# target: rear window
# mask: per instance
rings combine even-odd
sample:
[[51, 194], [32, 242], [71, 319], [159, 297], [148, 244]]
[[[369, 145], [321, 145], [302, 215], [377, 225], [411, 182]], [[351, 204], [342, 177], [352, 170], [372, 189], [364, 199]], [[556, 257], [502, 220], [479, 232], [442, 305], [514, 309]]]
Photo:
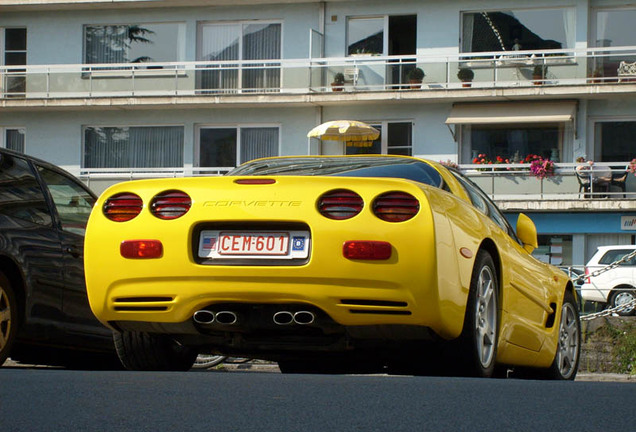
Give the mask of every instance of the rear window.
[[[623, 258], [625, 256], [632, 253], [635, 249], [618, 249], [612, 250], [607, 251], [599, 261], [599, 264], [608, 265]], [[636, 258], [633, 258], [626, 262], [621, 265], [636, 265]]]
[[279, 175], [320, 176], [372, 177], [406, 179], [444, 189], [444, 184], [441, 176], [435, 168], [425, 162], [407, 158], [387, 157], [360, 157], [338, 158], [322, 158], [318, 157], [306, 158], [301, 157], [297, 158], [287, 158], [259, 160], [245, 164], [231, 171], [226, 175], [235, 176]]

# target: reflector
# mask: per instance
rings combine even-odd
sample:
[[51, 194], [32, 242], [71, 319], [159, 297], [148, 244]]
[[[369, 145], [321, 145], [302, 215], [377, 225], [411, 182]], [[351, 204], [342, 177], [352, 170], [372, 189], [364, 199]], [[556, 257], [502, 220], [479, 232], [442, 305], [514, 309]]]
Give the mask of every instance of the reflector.
[[120, 245], [120, 253], [122, 257], [132, 259], [146, 259], [161, 258], [163, 251], [162, 243], [158, 240], [128, 240], [122, 242]]
[[343, 245], [343, 256], [348, 259], [373, 260], [386, 260], [390, 258], [392, 253], [392, 246], [390, 243], [382, 241], [346, 241]]

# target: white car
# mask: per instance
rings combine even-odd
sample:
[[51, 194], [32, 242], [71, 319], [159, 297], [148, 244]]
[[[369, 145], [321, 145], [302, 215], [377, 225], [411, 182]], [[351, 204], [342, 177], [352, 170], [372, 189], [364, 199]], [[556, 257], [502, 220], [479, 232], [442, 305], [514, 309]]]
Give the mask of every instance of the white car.
[[[582, 298], [587, 301], [607, 303], [611, 308], [636, 300], [636, 257], [632, 257], [614, 268], [592, 277], [587, 277], [581, 288]], [[588, 275], [615, 262], [632, 253], [636, 250], [636, 245], [599, 246], [597, 251], [585, 267], [585, 274]], [[636, 307], [629, 307], [617, 313], [622, 316], [633, 315], [636, 311]]]

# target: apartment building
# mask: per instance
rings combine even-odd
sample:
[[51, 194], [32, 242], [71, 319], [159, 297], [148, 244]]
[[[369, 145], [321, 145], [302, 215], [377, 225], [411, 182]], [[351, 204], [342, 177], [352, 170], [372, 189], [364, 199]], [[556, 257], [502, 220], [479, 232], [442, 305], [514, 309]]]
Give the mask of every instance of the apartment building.
[[[116, 181], [157, 176], [218, 175], [249, 159], [277, 155], [383, 153], [411, 155], [456, 164], [489, 193], [513, 221], [521, 210], [532, 217], [540, 230], [541, 258], [559, 265], [583, 264], [598, 245], [636, 242], [636, 177], [626, 170], [636, 155], [636, 3], [617, 0], [472, 1], [402, 0], [397, 1], [227, 0], [0, 0], [0, 144], [56, 163], [80, 177], [98, 193]], [[310, 139], [305, 134], [317, 124], [334, 119], [358, 119], [374, 125], [382, 132], [379, 140], [363, 145]], [[546, 175], [531, 168], [531, 160], [548, 161]], [[594, 160], [594, 168], [576, 176], [578, 166]]]

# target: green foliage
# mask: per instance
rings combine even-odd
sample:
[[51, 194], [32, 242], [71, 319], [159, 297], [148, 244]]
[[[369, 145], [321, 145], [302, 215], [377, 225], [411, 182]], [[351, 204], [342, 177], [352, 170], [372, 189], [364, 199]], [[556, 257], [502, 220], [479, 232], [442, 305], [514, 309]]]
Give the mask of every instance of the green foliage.
[[611, 351], [614, 361], [614, 368], [613, 372], [618, 373], [636, 375], [636, 324], [630, 321], [619, 327], [608, 323], [596, 332], [596, 336], [608, 338], [612, 346]]
[[422, 81], [425, 75], [424, 71], [420, 68], [413, 68], [408, 74], [408, 78], [409, 80], [418, 81]]
[[339, 85], [343, 85], [345, 81], [345, 79], [344, 74], [339, 72], [334, 75], [334, 78], [333, 83]]
[[474, 72], [472, 69], [466, 68], [460, 68], [457, 75], [458, 79], [465, 82], [470, 80], [471, 82], [474, 77]]

